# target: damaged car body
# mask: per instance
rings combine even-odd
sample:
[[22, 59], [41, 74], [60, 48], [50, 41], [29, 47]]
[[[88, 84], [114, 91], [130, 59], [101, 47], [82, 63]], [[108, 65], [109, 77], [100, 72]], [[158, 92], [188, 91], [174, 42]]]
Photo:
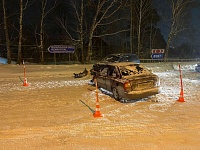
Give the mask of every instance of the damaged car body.
[[132, 62], [138, 64], [140, 63], [140, 60], [136, 54], [132, 54], [128, 53], [124, 54], [122, 53], [118, 53], [116, 54], [111, 54], [109, 55], [99, 62], [93, 65], [93, 67], [90, 71], [91, 75], [96, 75], [99, 71], [103, 69], [106, 64], [111, 63], [127, 62]]
[[108, 91], [113, 93], [113, 97], [117, 100], [124, 99], [130, 100], [134, 100], [139, 99], [158, 94], [159, 92], [160, 81], [158, 76], [154, 74], [141, 64], [137, 64], [128, 62], [125, 62], [121, 63], [112, 63], [104, 65], [103, 69], [97, 74], [95, 78], [96, 78], [97, 82], [99, 88], [102, 88]]

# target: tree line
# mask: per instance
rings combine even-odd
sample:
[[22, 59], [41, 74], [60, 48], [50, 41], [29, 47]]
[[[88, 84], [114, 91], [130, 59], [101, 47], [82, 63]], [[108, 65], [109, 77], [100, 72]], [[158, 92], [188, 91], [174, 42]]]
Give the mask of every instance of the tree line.
[[[148, 58], [152, 48], [159, 48], [166, 49], [165, 58], [166, 60], [169, 55], [170, 46], [173, 40], [178, 37], [179, 34], [188, 28], [190, 11], [196, 2], [195, 0], [168, 0], [169, 9], [168, 14], [169, 32], [166, 41], [157, 25], [160, 20], [166, 17], [155, 6], [155, 3], [159, 0], [21, 0], [17, 1], [7, 0], [0, 0], [2, 1], [0, 9], [2, 17], [0, 24], [0, 45], [5, 47], [6, 55], [9, 65], [11, 62], [11, 55], [13, 46], [17, 47], [17, 62], [18, 64], [22, 63], [22, 59], [27, 55], [36, 59], [42, 64], [44, 63], [46, 55], [47, 49], [50, 45], [72, 45], [76, 47], [75, 54], [76, 60], [82, 63], [86, 63], [91, 62], [92, 59], [98, 57], [103, 57], [109, 53], [114, 52], [124, 52], [135, 53], [141, 58]], [[97, 42], [102, 44], [98, 47], [94, 46]]]

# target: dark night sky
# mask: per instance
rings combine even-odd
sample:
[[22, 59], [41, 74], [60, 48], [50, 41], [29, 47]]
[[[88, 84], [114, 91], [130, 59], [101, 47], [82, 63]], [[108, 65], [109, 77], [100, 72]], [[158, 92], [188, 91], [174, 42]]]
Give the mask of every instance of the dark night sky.
[[[192, 45], [195, 45], [200, 48], [200, 43], [199, 45], [200, 37], [200, 7], [196, 8], [193, 8], [191, 12], [192, 12], [192, 16], [191, 21], [189, 28], [190, 29], [186, 31], [185, 29], [184, 33], [187, 34], [189, 34], [190, 31], [190, 35], [182, 35], [180, 38], [181, 41], [179, 42], [187, 42], [191, 43], [192, 41]], [[167, 4], [166, 0], [162, 0], [162, 3], [158, 2], [161, 0], [155, 0], [156, 4], [155, 2], [156, 9], [157, 7], [159, 10], [159, 14], [166, 15], [164, 16], [168, 15], [169, 17], [170, 13], [170, 9], [169, 11], [167, 7], [166, 8]], [[169, 31], [169, 27], [168, 24], [166, 20], [162, 19], [158, 24], [159, 29], [160, 28], [165, 39], [166, 41], [168, 36]], [[196, 1], [200, 4], [200, 0], [196, 0]]]

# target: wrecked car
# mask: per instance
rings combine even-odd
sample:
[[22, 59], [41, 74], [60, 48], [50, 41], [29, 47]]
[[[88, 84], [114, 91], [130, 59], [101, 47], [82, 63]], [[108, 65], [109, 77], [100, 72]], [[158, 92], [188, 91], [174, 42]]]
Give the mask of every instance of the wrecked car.
[[114, 99], [119, 100], [123, 99], [132, 100], [139, 99], [158, 94], [159, 92], [160, 81], [158, 76], [154, 74], [141, 64], [136, 64], [128, 62], [124, 62], [120, 63], [112, 63], [105, 65], [103, 69], [96, 75], [96, 80], [99, 88], [102, 88], [108, 91], [113, 93], [113, 95]]
[[104, 68], [105, 65], [109, 63], [127, 62], [131, 62], [139, 64], [140, 62], [140, 60], [136, 54], [124, 53], [126, 54], [120, 53], [116, 53], [118, 54], [111, 54], [109, 55], [99, 62], [93, 65], [92, 69], [90, 71], [91, 75], [95, 75], [94, 76], [103, 68]]

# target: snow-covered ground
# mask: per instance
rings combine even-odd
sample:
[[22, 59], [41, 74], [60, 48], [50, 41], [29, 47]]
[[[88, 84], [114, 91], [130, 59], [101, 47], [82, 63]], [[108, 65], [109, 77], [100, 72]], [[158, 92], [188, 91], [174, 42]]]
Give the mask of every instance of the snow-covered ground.
[[78, 79], [73, 79], [73, 73], [79, 73], [85, 68], [90, 69], [92, 65], [72, 65], [48, 66], [26, 65], [26, 76], [28, 80], [29, 86], [22, 86], [21, 77], [23, 80], [23, 66], [17, 65], [0, 65], [0, 69], [1, 73], [0, 78], [0, 118], [1, 122], [0, 127], [0, 141], [1, 149], [5, 150], [14, 149], [72, 149], [81, 150], [100, 149], [104, 150], [111, 149], [136, 149], [147, 150], [174, 149], [178, 150], [187, 149], [197, 150], [200, 146], [200, 108], [200, 78], [199, 80], [200, 73], [194, 72], [194, 67], [195, 63], [181, 63], [184, 93], [184, 98], [185, 102], [178, 102], [180, 91], [180, 74], [178, 69], [178, 63], [157, 63], [153, 64], [143, 64], [160, 77], [161, 85], [161, 93], [154, 96], [136, 101], [131, 101], [124, 103], [119, 102], [113, 99], [111, 94], [101, 89], [98, 95], [100, 103], [100, 108], [103, 118], [94, 118], [90, 109], [80, 102], [80, 99], [92, 109], [95, 110], [96, 104], [96, 88], [87, 84], [91, 78], [90, 76]]

